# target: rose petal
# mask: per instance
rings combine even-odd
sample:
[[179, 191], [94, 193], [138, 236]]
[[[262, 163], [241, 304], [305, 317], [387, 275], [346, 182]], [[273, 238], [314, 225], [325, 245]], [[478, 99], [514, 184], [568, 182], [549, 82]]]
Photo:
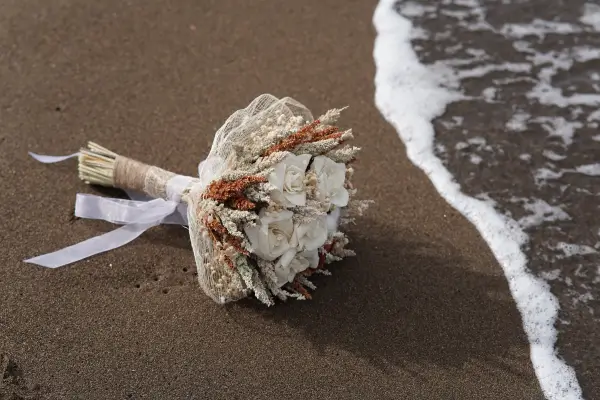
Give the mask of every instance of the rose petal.
[[331, 170], [331, 174], [329, 176], [329, 180], [332, 184], [331, 186], [336, 188], [344, 185], [346, 174], [346, 168], [344, 164], [340, 163], [337, 163], [332, 166]]
[[[291, 239], [293, 235], [294, 229], [294, 225], [290, 215], [290, 218], [285, 220], [279, 221], [277, 222], [277, 226], [284, 232], [289, 239]], [[292, 214], [291, 210], [290, 214]]]
[[317, 175], [321, 174], [322, 171], [325, 164], [325, 160], [328, 158], [324, 156], [318, 156], [316, 157], [315, 157], [311, 166], [311, 170], [312, 168], [317, 174]]
[[245, 226], [244, 230], [248, 238], [253, 249], [253, 252], [258, 255], [258, 256], [267, 260], [273, 260], [274, 258], [270, 257], [269, 254], [264, 251], [265, 247], [266, 247], [264, 242], [267, 237], [266, 235], [259, 226]]
[[307, 154], [300, 154], [302, 155], [295, 156], [290, 164], [290, 165], [294, 165], [301, 169], [302, 171], [306, 171], [306, 169], [311, 159], [311, 155]]
[[277, 190], [271, 190], [269, 194], [271, 198], [276, 204], [285, 205], [286, 205], [287, 200], [285, 196], [283, 191]]
[[287, 251], [281, 256], [281, 257], [278, 263], [279, 264], [283, 267], [288, 267], [290, 263], [294, 258], [296, 254], [296, 253], [295, 249], [291, 249]]
[[274, 269], [275, 274], [277, 278], [277, 284], [279, 288], [287, 283], [289, 278], [288, 279], [289, 270], [286, 268], [281, 267], [276, 265]]
[[263, 208], [259, 214], [259, 219], [264, 223], [269, 223], [286, 220], [291, 219], [293, 215], [293, 212], [288, 210], [274, 211]]
[[268, 182], [279, 190], [282, 190], [284, 184], [284, 180], [286, 168], [286, 165], [283, 163], [278, 163], [274, 168], [273, 172], [270, 173], [268, 178]]
[[296, 274], [306, 270], [309, 266], [310, 265], [308, 260], [304, 257], [300, 255], [296, 255], [296, 256], [290, 265], [290, 269], [292, 273], [292, 281], [293, 279], [294, 278]]
[[301, 256], [305, 258], [308, 262], [310, 268], [317, 268], [319, 263], [319, 257], [318, 250], [314, 250], [312, 251], [305, 251], [301, 253]]
[[318, 190], [321, 197], [322, 198], [329, 196], [330, 189], [329, 187], [327, 178], [324, 176], [320, 176], [318, 177], [317, 190]]
[[265, 244], [265, 248], [268, 252], [268, 255], [265, 257], [261, 257], [269, 261], [272, 261], [277, 258], [281, 256], [291, 249], [291, 247], [288, 242], [278, 247], [276, 247], [272, 246], [272, 243], [268, 242], [270, 243]]
[[287, 200], [292, 204], [296, 206], [304, 206], [306, 203], [306, 192], [298, 193], [292, 193], [286, 192], [284, 195]]
[[349, 193], [346, 188], [343, 187], [338, 189], [332, 197], [331, 200], [332, 204], [337, 205], [335, 206], [343, 207], [347, 206], [349, 199]]
[[338, 230], [337, 229], [339, 218], [341, 214], [341, 210], [339, 207], [335, 207], [327, 216], [327, 222], [328, 232], [330, 233], [334, 233]]
[[311, 237], [305, 236], [304, 246], [305, 250], [311, 251], [316, 250], [324, 244], [327, 239], [327, 226], [326, 217], [324, 216], [317, 220], [310, 226], [311, 232]]

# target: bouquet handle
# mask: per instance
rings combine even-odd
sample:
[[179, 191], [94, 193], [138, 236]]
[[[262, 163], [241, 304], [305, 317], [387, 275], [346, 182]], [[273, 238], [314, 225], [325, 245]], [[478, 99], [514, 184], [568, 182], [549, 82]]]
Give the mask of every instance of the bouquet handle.
[[30, 153], [32, 157], [43, 163], [53, 163], [76, 157], [79, 161], [79, 177], [88, 184], [119, 188], [129, 193], [133, 191], [154, 198], [146, 201], [107, 198], [89, 194], [78, 194], [75, 203], [75, 217], [104, 220], [122, 226], [114, 230], [53, 252], [25, 260], [27, 262], [50, 268], [57, 268], [122, 246], [130, 242], [152, 227], [163, 224], [188, 225], [187, 210], [187, 195], [192, 186], [201, 182], [198, 178], [181, 175], [119, 155], [91, 141], [86, 149], [82, 149], [77, 153], [67, 156], [47, 156]]
[[193, 184], [198, 182], [198, 178], [176, 174], [158, 167], [149, 165], [130, 158], [119, 155], [93, 142], [88, 142], [88, 149], [82, 149], [79, 154], [79, 176], [85, 183], [117, 188], [127, 191], [133, 191], [144, 194], [156, 199], [162, 199], [179, 203], [183, 201], [185, 195]]

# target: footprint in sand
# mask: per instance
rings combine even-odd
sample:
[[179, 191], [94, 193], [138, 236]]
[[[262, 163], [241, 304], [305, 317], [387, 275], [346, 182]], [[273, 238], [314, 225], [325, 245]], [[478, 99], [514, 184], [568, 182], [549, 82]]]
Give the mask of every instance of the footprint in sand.
[[23, 371], [19, 367], [14, 360], [5, 354], [0, 354], [0, 399], [36, 399], [40, 398], [40, 386], [36, 384], [31, 384], [27, 382], [23, 375]]

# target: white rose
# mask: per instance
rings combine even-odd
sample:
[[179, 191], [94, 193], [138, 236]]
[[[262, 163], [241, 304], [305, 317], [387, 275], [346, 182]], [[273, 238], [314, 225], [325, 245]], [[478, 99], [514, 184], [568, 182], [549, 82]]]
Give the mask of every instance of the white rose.
[[339, 207], [344, 207], [348, 204], [349, 194], [344, 185], [346, 174], [346, 167], [344, 163], [337, 163], [325, 156], [316, 156], [310, 168], [315, 174], [317, 178], [317, 198], [322, 201], [328, 201], [329, 203]]
[[304, 206], [306, 203], [306, 188], [304, 183], [306, 170], [311, 158], [308, 154], [297, 155], [289, 154], [279, 163], [274, 166], [274, 171], [268, 176], [268, 182], [276, 188], [271, 191], [271, 196], [274, 201], [284, 206]]
[[282, 262], [283, 256], [275, 265], [275, 273], [277, 280], [278, 288], [289, 282], [292, 282], [295, 276], [308, 268], [317, 268], [319, 263], [319, 255], [317, 250], [312, 251], [305, 251], [298, 253], [290, 260], [286, 263]]
[[328, 234], [328, 229], [327, 216], [323, 215], [315, 218], [308, 223], [298, 224], [294, 224], [294, 241], [299, 251], [307, 250], [310, 251], [316, 250], [325, 244]]
[[294, 225], [292, 219], [293, 213], [287, 210], [281, 211], [268, 211], [264, 209], [259, 212], [259, 219], [255, 226], [249, 225], [245, 226], [244, 230], [256, 255], [268, 261], [272, 261], [281, 256], [286, 261], [292, 259], [295, 253], [294, 230]]

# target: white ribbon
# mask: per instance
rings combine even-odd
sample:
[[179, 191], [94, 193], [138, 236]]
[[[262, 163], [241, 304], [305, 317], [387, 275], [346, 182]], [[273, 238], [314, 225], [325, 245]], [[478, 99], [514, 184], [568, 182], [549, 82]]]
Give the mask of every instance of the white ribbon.
[[[86, 194], [77, 194], [75, 206], [75, 216], [81, 218], [104, 220], [112, 223], [125, 225], [117, 229], [54, 252], [29, 259], [24, 262], [36, 264], [48, 268], [57, 268], [122, 246], [132, 241], [148, 229], [161, 224], [167, 224], [188, 225], [187, 214], [187, 204], [181, 202], [181, 193], [194, 178], [178, 175], [167, 182], [167, 196], [170, 200], [160, 199], [149, 199], [145, 196], [128, 192], [132, 200], [107, 198]], [[204, 187], [218, 175], [222, 169], [223, 164], [220, 158], [210, 157], [199, 165], [200, 186]], [[77, 157], [80, 153], [76, 153], [66, 156], [53, 156], [41, 155], [29, 152], [32, 157], [43, 163], [54, 163]]]
[[194, 179], [190, 177], [181, 175], [176, 175], [168, 180], [166, 186], [166, 197], [170, 200], [174, 201], [178, 203], [181, 202], [182, 194], [185, 189], [191, 184]]
[[35, 153], [29, 152], [29, 155], [40, 162], [45, 163], [54, 163], [63, 161], [72, 158], [76, 157], [80, 154], [78, 153], [74, 153], [70, 155], [62, 156], [58, 156], [40, 155]]

